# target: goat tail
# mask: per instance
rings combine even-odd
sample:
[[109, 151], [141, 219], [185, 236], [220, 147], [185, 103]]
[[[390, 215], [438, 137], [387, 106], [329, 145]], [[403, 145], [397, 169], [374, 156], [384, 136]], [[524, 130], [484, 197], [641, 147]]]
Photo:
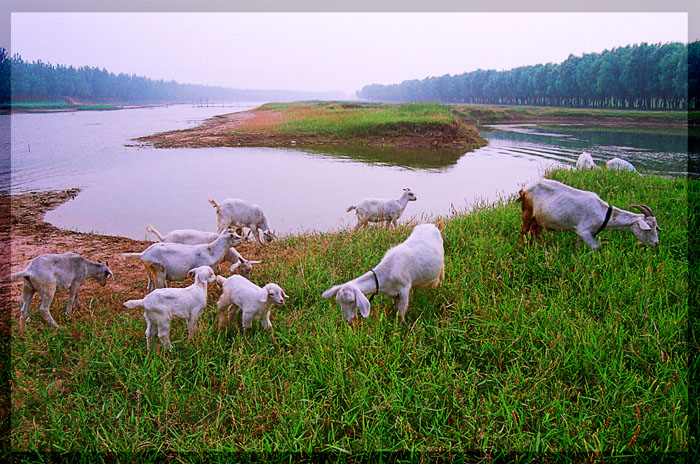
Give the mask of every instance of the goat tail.
[[29, 276], [30, 275], [23, 270], [12, 274], [10, 276], [10, 281], [13, 282], [17, 281]]
[[[215, 278], [218, 283], [222, 285], [223, 285], [226, 280], [227, 279], [219, 275], [216, 275]], [[237, 263], [240, 264], [240, 263], [241, 262]]]
[[146, 231], [151, 233], [157, 236], [159, 241], [163, 242], [164, 238], [153, 226], [149, 224], [146, 228]]
[[218, 209], [219, 206], [214, 199], [210, 198], [207, 200], [212, 204], [214, 208]]
[[139, 258], [141, 257], [141, 253], [122, 253], [122, 256], [126, 258], [139, 257]]
[[139, 307], [143, 307], [143, 299], [138, 299], [134, 300], [129, 300], [123, 303], [123, 306], [128, 307], [126, 308], [133, 309]]
[[519, 196], [516, 200], [516, 202], [523, 202], [525, 195], [525, 193], [523, 189], [520, 189], [519, 192]]
[[356, 208], [354, 205], [349, 206], [346, 210], [346, 212], [349, 212]]
[[444, 228], [444, 222], [441, 218], [436, 225], [436, 226], [440, 232], [442, 232]]

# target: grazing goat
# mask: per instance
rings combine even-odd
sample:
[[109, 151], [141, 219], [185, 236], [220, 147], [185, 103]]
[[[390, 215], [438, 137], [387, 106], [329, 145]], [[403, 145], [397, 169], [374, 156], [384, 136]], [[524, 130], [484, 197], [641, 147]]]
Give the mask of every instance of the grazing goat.
[[416, 201], [417, 197], [408, 188], [404, 188], [401, 196], [397, 199], [387, 199], [367, 198], [363, 199], [355, 205], [349, 206], [345, 212], [349, 212], [355, 209], [358, 222], [354, 229], [356, 230], [362, 226], [367, 227], [368, 222], [386, 222], [386, 229], [392, 224], [397, 227], [397, 221], [402, 214], [406, 206], [409, 201]]
[[542, 229], [574, 231], [590, 248], [596, 250], [600, 247], [595, 237], [601, 230], [623, 230], [632, 232], [638, 238], [638, 244], [650, 244], [657, 247], [659, 241], [657, 231], [658, 227], [656, 219], [649, 207], [642, 205], [636, 205], [629, 207], [639, 209], [643, 214], [634, 213], [610, 206], [595, 193], [576, 189], [556, 181], [547, 179], [543, 179], [529, 184], [519, 191], [520, 197], [516, 201], [522, 203], [522, 220], [521, 239], [529, 232], [539, 238]]
[[629, 162], [616, 157], [611, 159], [606, 162], [606, 168], [610, 169], [625, 170], [632, 171], [636, 172], [636, 168]]
[[217, 267], [231, 248], [239, 244], [241, 240], [240, 236], [230, 231], [224, 231], [213, 243], [196, 245], [187, 245], [175, 243], [155, 243], [140, 253], [123, 253], [124, 257], [138, 257], [143, 263], [149, 278], [148, 287], [149, 292], [155, 289], [164, 287], [166, 281], [178, 281], [186, 279], [189, 271], [201, 266]]
[[576, 169], [579, 170], [590, 169], [594, 169], [596, 166], [593, 160], [591, 155], [587, 152], [583, 151], [579, 157], [576, 163]]
[[[205, 244], [214, 242], [219, 238], [219, 234], [214, 232], [208, 232], [190, 229], [184, 229], [174, 230], [163, 236], [153, 226], [149, 225], [146, 228], [147, 232], [155, 234], [160, 242], [175, 243], [190, 245]], [[235, 248], [230, 248], [225, 255], [224, 260], [233, 263], [240, 263], [238, 270], [240, 274], [250, 278], [250, 273], [252, 269], [252, 264], [256, 264], [261, 261], [249, 261], [244, 259]]]
[[397, 309], [397, 315], [401, 322], [405, 322], [405, 315], [409, 301], [409, 293], [412, 288], [424, 288], [439, 287], [444, 276], [444, 252], [442, 235], [443, 224], [441, 220], [437, 226], [430, 224], [423, 224], [416, 226], [410, 236], [402, 243], [388, 250], [378, 265], [373, 269], [359, 277], [343, 284], [334, 286], [322, 293], [323, 298], [335, 297], [341, 308], [346, 321], [350, 323], [355, 319], [358, 309], [365, 319], [370, 313], [370, 301], [364, 295], [380, 292], [392, 298]]
[[93, 278], [98, 281], [100, 285], [104, 286], [108, 277], [115, 278], [107, 265], [90, 261], [75, 253], [66, 253], [62, 254], [45, 254], [32, 259], [24, 270], [11, 275], [11, 281], [23, 279], [23, 302], [20, 310], [22, 321], [29, 322], [27, 314], [33, 294], [38, 291], [42, 300], [39, 308], [48, 324], [54, 327], [58, 327], [49, 310], [55, 291], [69, 289], [69, 295], [65, 310], [66, 316], [70, 316], [73, 304], [79, 308], [78, 289], [87, 278]]
[[213, 205], [216, 210], [218, 231], [220, 232], [229, 227], [241, 229], [246, 226], [253, 234], [256, 239], [258, 244], [263, 245], [259, 235], [258, 229], [263, 230], [263, 235], [266, 241], [270, 242], [276, 239], [276, 234], [269, 228], [267, 220], [261, 208], [257, 205], [244, 200], [236, 199], [226, 199], [217, 204], [216, 201], [210, 198], [209, 202]]
[[279, 285], [270, 282], [261, 288], [240, 275], [234, 275], [226, 279], [217, 275], [216, 280], [222, 285], [223, 291], [217, 303], [220, 323], [229, 322], [239, 310], [242, 310], [242, 325], [245, 331], [251, 328], [253, 320], [261, 320], [264, 329], [271, 330], [272, 326], [269, 319], [272, 304], [284, 305], [284, 298], [289, 298]]
[[197, 321], [206, 305], [207, 295], [207, 284], [215, 282], [215, 274], [209, 266], [201, 266], [191, 270], [187, 274], [194, 274], [194, 284], [184, 288], [163, 288], [154, 290], [142, 299], [126, 301], [123, 305], [131, 309], [139, 307], [144, 309], [144, 318], [146, 322], [146, 347], [149, 349], [157, 334], [160, 341], [166, 350], [172, 348], [169, 337], [171, 323], [172, 319], [182, 319], [187, 322], [188, 334], [190, 340], [195, 332]]

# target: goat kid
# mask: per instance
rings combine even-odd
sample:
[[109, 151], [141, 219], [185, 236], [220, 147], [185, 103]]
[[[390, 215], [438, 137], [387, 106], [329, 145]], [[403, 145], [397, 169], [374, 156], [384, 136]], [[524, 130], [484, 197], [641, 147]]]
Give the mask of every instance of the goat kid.
[[189, 275], [194, 274], [194, 284], [184, 288], [163, 288], [154, 290], [142, 299], [126, 301], [123, 305], [131, 309], [139, 307], [144, 309], [144, 318], [146, 322], [146, 348], [150, 348], [157, 335], [162, 345], [167, 349], [172, 349], [169, 337], [171, 323], [173, 319], [183, 319], [187, 322], [189, 340], [194, 334], [198, 319], [206, 305], [207, 293], [207, 284], [215, 282], [215, 275], [210, 266], [201, 266], [189, 271]]
[[220, 276], [215, 277], [222, 286], [222, 294], [217, 303], [219, 314], [219, 320], [221, 324], [228, 323], [236, 314], [238, 310], [242, 310], [242, 325], [245, 332], [251, 328], [253, 320], [260, 320], [265, 330], [272, 330], [270, 319], [270, 309], [274, 304], [284, 305], [284, 298], [289, 298], [281, 287], [274, 283], [269, 283], [261, 288], [239, 275], [233, 275], [226, 279]]

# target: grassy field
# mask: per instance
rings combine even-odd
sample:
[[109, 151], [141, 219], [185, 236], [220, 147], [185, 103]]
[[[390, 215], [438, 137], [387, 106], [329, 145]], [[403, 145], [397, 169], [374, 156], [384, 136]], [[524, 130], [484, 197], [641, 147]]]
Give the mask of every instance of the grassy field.
[[341, 137], [361, 137], [372, 136], [395, 130], [402, 130], [418, 126], [452, 124], [457, 122], [452, 109], [443, 104], [422, 103], [418, 104], [384, 105], [335, 102], [320, 102], [316, 103], [277, 103], [265, 104], [257, 110], [261, 111], [282, 112], [281, 118], [259, 119], [255, 128], [259, 130], [263, 124], [265, 130], [286, 133], [329, 134]]
[[[375, 297], [370, 316], [353, 329], [342, 322], [338, 303], [320, 298], [323, 290], [364, 273], [378, 262], [388, 248], [409, 236], [410, 226], [387, 232], [379, 227], [355, 234], [345, 231], [286, 238], [266, 248], [252, 278], [258, 285], [275, 280], [290, 296], [285, 307], [272, 310], [273, 336], [258, 328], [244, 337], [236, 327], [217, 328], [215, 302], [221, 290], [210, 287], [210, 302], [193, 341], [187, 341], [185, 323], [175, 323], [171, 334], [174, 350], [145, 349], [143, 317], [120, 307], [122, 301], [142, 294], [142, 275], [132, 294], [94, 301], [70, 322], [60, 318], [61, 329], [49, 329], [35, 312], [25, 333], [12, 332], [12, 412], [11, 447], [17, 451], [47, 450], [176, 451], [325, 451], [335, 453], [393, 450], [444, 453], [471, 451], [486, 457], [500, 451], [597, 453], [621, 456], [653, 451], [684, 452], [689, 443], [688, 357], [699, 348], [688, 341], [688, 181], [602, 170], [587, 172], [554, 171], [551, 177], [576, 187], [593, 190], [618, 207], [639, 203], [651, 205], [662, 228], [659, 248], [637, 247], [632, 233], [601, 232], [599, 253], [577, 248], [574, 234], [545, 232], [543, 243], [519, 247], [520, 207], [509, 198], [445, 220], [446, 275], [442, 288], [413, 291], [405, 325], [398, 324], [389, 297]], [[53, 303], [65, 304], [65, 294]]]

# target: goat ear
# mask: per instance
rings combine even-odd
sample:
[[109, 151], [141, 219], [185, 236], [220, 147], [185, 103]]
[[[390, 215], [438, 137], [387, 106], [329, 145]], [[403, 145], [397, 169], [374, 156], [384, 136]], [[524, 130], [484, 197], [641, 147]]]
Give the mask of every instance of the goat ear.
[[282, 290], [282, 294], [284, 298], [289, 298], [289, 296], [283, 291], [285, 290]]
[[259, 260], [251, 261], [253, 260], [247, 262], [252, 265], [253, 264], [258, 264], [262, 262], [263, 261]]
[[639, 227], [643, 230], [651, 230], [651, 228], [649, 224], [643, 219], [640, 219], [638, 222]]
[[321, 296], [325, 299], [333, 297], [336, 295], [340, 288], [340, 285], [336, 285], [327, 290], [323, 292]]
[[262, 291], [260, 293], [258, 300], [260, 302], [266, 302], [268, 299], [269, 294], [267, 289], [262, 289]]
[[358, 288], [354, 289], [355, 293], [355, 300], [356, 304], [360, 311], [362, 317], [367, 318], [370, 313], [370, 305], [369, 301], [365, 296]]
[[242, 261], [238, 261], [238, 262], [234, 264], [230, 267], [230, 271], [232, 272], [240, 266], [241, 262]]

